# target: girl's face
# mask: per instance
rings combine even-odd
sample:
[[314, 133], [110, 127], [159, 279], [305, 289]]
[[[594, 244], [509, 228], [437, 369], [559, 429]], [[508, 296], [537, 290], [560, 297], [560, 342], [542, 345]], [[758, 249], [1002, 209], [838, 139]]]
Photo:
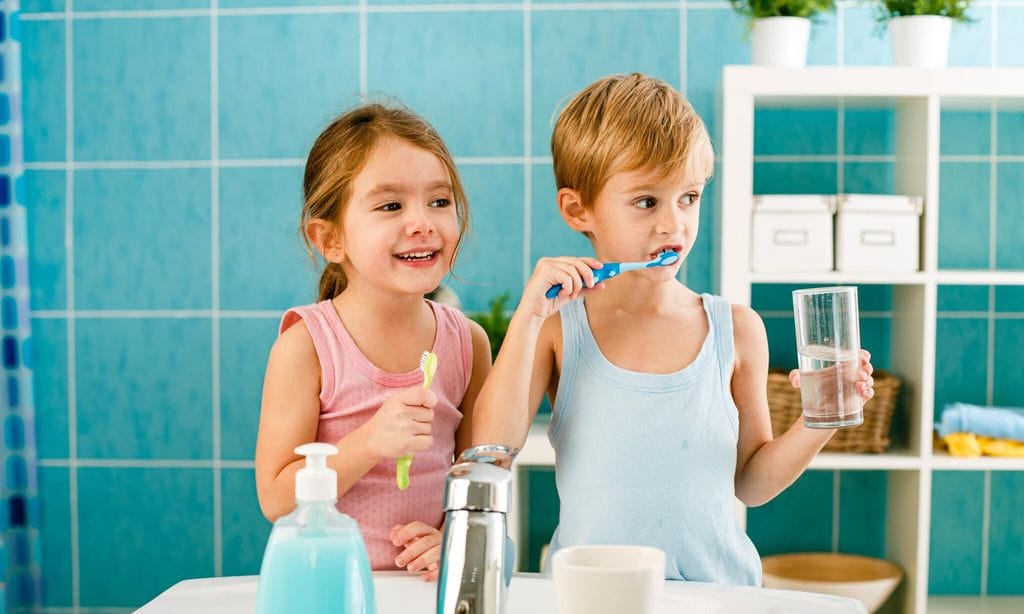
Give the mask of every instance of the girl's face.
[[405, 294], [425, 294], [435, 289], [449, 270], [459, 236], [458, 221], [451, 178], [443, 162], [436, 154], [396, 138], [386, 138], [378, 144], [353, 182], [350, 200], [343, 215], [342, 226], [343, 265], [350, 282], [367, 284], [387, 292]]

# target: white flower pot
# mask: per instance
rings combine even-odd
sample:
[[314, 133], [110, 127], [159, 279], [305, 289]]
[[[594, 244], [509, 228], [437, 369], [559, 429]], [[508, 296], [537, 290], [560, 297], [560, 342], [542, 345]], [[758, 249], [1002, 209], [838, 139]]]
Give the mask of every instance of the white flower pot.
[[934, 15], [913, 15], [891, 18], [888, 23], [893, 48], [893, 61], [895, 65], [931, 68], [941, 68], [947, 65], [948, 53], [952, 24], [952, 18]]
[[763, 65], [793, 67], [801, 67], [806, 65], [807, 53], [811, 22], [808, 18], [794, 17], [770, 17], [754, 19], [751, 38], [752, 64]]

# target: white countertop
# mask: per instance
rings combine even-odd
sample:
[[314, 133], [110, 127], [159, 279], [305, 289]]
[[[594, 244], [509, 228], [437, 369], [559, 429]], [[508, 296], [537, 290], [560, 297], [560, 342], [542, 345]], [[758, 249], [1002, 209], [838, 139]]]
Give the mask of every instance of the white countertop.
[[[850, 599], [802, 592], [688, 582], [666, 582], [663, 603], [663, 614], [855, 614], [868, 614], [862, 603]], [[255, 611], [257, 575], [186, 580], [174, 585], [138, 611], [142, 614], [187, 613], [192, 614], [251, 614]], [[374, 577], [378, 614], [431, 614], [435, 612], [436, 584], [424, 582], [410, 574], [399, 572], [375, 572]], [[554, 587], [551, 579], [539, 574], [516, 574], [511, 583], [507, 614], [554, 614]]]

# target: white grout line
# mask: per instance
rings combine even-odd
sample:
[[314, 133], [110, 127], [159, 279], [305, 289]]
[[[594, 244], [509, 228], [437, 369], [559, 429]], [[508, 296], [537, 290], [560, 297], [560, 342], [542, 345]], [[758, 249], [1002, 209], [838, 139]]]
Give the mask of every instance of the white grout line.
[[[523, 11], [523, 60], [524, 64], [523, 73], [523, 141], [524, 161], [532, 160], [532, 120], [532, 14], [533, 6], [531, 0], [524, 0]], [[522, 282], [525, 287], [533, 268], [531, 255], [532, 247], [532, 185], [533, 163], [523, 163], [523, 223]]]
[[990, 558], [990, 549], [989, 545], [991, 516], [991, 481], [992, 475], [991, 471], [985, 470], [984, 476], [983, 513], [982, 524], [980, 578], [980, 595], [985, 597], [988, 593], [988, 582]]
[[833, 505], [832, 524], [832, 536], [831, 551], [835, 553], [839, 552], [840, 522], [841, 484], [841, 471], [837, 469], [833, 471], [833, 484], [832, 501]]
[[368, 10], [367, 0], [359, 0], [359, 47], [358, 51], [359, 73], [359, 88], [360, 96], [364, 98], [368, 95]]
[[254, 460], [176, 459], [141, 459], [137, 458], [115, 459], [86, 459], [40, 458], [39, 465], [45, 467], [84, 468], [167, 468], [190, 469], [209, 469], [213, 468], [230, 469], [254, 469]]
[[[72, 19], [74, 0], [67, 0], [64, 18], [65, 48], [65, 160], [72, 165], [75, 158], [74, 127], [74, 27]], [[68, 454], [71, 461], [77, 460], [77, 409], [76, 346], [76, 324], [72, 318], [66, 323], [67, 365]], [[81, 600], [80, 537], [78, 499], [78, 470], [72, 469], [68, 471], [69, 483], [70, 540], [72, 607], [78, 609]], [[75, 304], [74, 265], [74, 179], [74, 168], [69, 168], [65, 173], [65, 289], [66, 293], [65, 302], [68, 310], [73, 312]]]
[[[220, 307], [219, 212], [219, 168], [216, 163], [219, 158], [219, 35], [218, 0], [211, 0], [210, 35], [210, 155], [214, 165], [210, 172], [211, 204], [210, 212], [211, 228], [210, 234], [211, 248], [211, 308], [216, 313]], [[211, 318], [211, 406], [213, 469], [213, 482], [214, 574], [217, 578], [223, 575], [223, 521], [221, 488], [222, 476], [218, 463], [221, 456], [221, 421], [220, 318]]]
[[30, 318], [35, 319], [132, 319], [147, 318], [174, 319], [199, 318], [264, 319], [276, 320], [282, 316], [285, 310], [254, 310], [250, 311], [230, 310], [213, 311], [209, 310], [53, 310], [30, 311]]

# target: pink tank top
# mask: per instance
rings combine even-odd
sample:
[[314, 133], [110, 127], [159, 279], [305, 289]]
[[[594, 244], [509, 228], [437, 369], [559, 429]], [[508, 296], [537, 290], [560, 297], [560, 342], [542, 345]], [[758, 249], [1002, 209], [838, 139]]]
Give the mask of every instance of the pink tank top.
[[[365, 539], [372, 568], [376, 570], [396, 569], [394, 559], [402, 552], [389, 541], [391, 527], [418, 520], [439, 529], [443, 521], [444, 480], [453, 462], [456, 431], [463, 417], [459, 407], [468, 387], [472, 366], [472, 345], [468, 320], [458, 309], [427, 300], [437, 321], [433, 352], [438, 355], [439, 365], [431, 386], [438, 399], [432, 429], [434, 444], [430, 449], [416, 453], [411, 467], [409, 488], [403, 492], [397, 489], [395, 481], [395, 463], [392, 458], [380, 462], [340, 497], [337, 508], [357, 521]], [[402, 389], [422, 385], [423, 377], [419, 370], [399, 374], [382, 371], [368, 360], [349, 334], [329, 299], [316, 304], [293, 308], [282, 317], [280, 334], [301, 318], [305, 321], [314, 343], [321, 367], [320, 411], [317, 440], [334, 444], [371, 418], [385, 400]]]

